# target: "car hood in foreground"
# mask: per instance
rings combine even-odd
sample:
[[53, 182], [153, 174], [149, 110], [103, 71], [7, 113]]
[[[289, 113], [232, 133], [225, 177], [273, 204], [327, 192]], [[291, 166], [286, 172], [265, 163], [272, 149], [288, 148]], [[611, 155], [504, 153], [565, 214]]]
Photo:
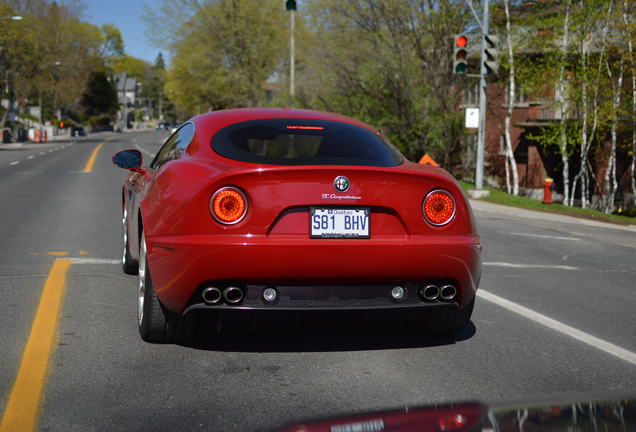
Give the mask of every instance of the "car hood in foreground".
[[488, 406], [477, 402], [419, 407], [406, 407], [400, 410], [369, 413], [354, 416], [304, 422], [280, 429], [276, 432], [378, 432], [383, 431], [416, 432], [466, 432], [470, 431], [499, 432], [513, 431], [526, 432], [632, 431], [636, 430], [636, 400], [633, 396], [628, 398], [592, 399], [583, 399], [568, 401]]

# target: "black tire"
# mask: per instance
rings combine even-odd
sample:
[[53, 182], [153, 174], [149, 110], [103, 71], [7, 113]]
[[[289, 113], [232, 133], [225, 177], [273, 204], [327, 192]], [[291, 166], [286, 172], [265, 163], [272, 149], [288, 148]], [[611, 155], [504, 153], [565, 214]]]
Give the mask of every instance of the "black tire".
[[133, 259], [130, 253], [128, 234], [127, 225], [127, 211], [128, 210], [124, 209], [122, 219], [122, 268], [125, 274], [134, 275], [138, 274], [138, 268], [139, 266], [138, 261]]
[[139, 268], [138, 297], [137, 307], [138, 309], [138, 326], [140, 335], [144, 341], [155, 343], [165, 343], [178, 342], [189, 338], [192, 332], [191, 320], [181, 316], [165, 308], [160, 302], [155, 292], [148, 264], [146, 253], [145, 237], [142, 231], [140, 243], [140, 264]]
[[475, 299], [474, 299], [462, 309], [448, 308], [443, 308], [441, 307], [432, 309], [426, 317], [425, 326], [425, 330], [428, 334], [437, 335], [453, 335], [459, 333], [467, 326], [470, 321], [474, 307]]

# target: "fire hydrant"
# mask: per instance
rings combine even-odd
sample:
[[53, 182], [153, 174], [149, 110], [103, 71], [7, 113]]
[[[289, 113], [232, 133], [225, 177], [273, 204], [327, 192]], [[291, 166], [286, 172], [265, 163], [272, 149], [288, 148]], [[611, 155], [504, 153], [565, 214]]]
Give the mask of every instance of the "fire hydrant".
[[545, 178], [544, 189], [544, 196], [543, 203], [546, 204], [551, 204], [552, 202], [552, 187], [554, 183], [553, 179], [551, 178]]

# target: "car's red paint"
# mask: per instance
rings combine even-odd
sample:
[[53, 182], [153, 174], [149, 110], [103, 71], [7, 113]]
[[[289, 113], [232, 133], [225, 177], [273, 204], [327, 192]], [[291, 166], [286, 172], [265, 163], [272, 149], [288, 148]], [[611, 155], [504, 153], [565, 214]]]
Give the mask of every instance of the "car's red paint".
[[437, 432], [463, 432], [481, 430], [480, 426], [486, 419], [488, 412], [487, 406], [477, 403], [464, 403], [450, 406], [412, 407], [401, 410], [385, 411], [330, 419], [307, 421], [278, 430], [278, 432], [332, 432], [361, 431], [378, 432], [382, 431], [403, 432], [420, 432], [424, 431]]
[[[481, 274], [481, 241], [468, 203], [459, 185], [445, 170], [429, 165], [420, 165], [406, 161], [395, 167], [344, 166], [285, 166], [261, 165], [231, 160], [217, 154], [211, 147], [212, 136], [224, 127], [240, 121], [269, 118], [312, 119], [346, 122], [373, 130], [367, 125], [347, 117], [321, 112], [285, 109], [241, 109], [208, 113], [192, 119], [195, 131], [192, 141], [179, 159], [167, 163], [155, 170], [144, 165], [142, 172], [133, 172], [126, 177], [123, 195], [132, 256], [138, 259], [139, 229], [143, 225], [148, 251], [148, 264], [157, 295], [164, 306], [177, 313], [183, 312], [195, 292], [204, 281], [225, 280], [276, 285], [379, 282], [417, 282], [432, 278], [450, 278], [457, 282], [459, 293], [456, 300], [460, 309], [473, 300]], [[309, 206], [359, 206], [371, 208], [371, 239], [309, 239]], [[235, 225], [222, 225], [210, 214], [210, 198], [223, 186], [235, 186], [246, 194], [248, 205], [247, 215]], [[438, 228], [425, 221], [422, 208], [424, 197], [437, 188], [447, 190], [455, 200], [456, 215], [449, 224]], [[350, 190], [337, 194], [333, 185], [334, 178], [342, 174], [350, 179]], [[335, 199], [339, 196], [355, 196], [361, 199]]]

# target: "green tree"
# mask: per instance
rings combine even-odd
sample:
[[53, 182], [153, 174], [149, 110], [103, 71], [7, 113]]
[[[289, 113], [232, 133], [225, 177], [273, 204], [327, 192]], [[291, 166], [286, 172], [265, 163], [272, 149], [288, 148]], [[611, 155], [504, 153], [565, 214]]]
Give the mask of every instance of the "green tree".
[[[0, 2], [0, 15], [5, 16], [20, 14], [24, 20], [17, 22], [4, 21], [0, 27], [0, 73], [6, 83], [2, 89], [6, 96], [18, 103], [21, 109], [28, 105], [38, 104], [42, 106], [43, 120], [74, 115], [82, 109], [82, 100], [93, 72], [107, 71], [112, 59], [123, 56], [123, 42], [119, 30], [113, 25], [98, 27], [81, 20], [82, 8], [78, 1], [61, 2], [40, 0], [10, 2], [17, 8], [13, 9], [5, 2]], [[1, 125], [5, 122], [7, 112], [2, 112]]]
[[[166, 94], [176, 105], [178, 109], [192, 113], [221, 108], [262, 105], [266, 100], [263, 85], [279, 66], [286, 51], [286, 11], [279, 0], [265, 0], [257, 2], [249, 2], [230, 0], [215, 0], [203, 3], [192, 2], [193, 15], [185, 18], [179, 28], [173, 31], [168, 37], [173, 54], [171, 66], [167, 72], [165, 88]], [[156, 17], [167, 7], [164, 1], [156, 10], [149, 13], [161, 22], [176, 22], [171, 15]], [[156, 30], [157, 37], [165, 36], [166, 31]]]
[[125, 73], [129, 76], [135, 77], [142, 82], [149, 74], [152, 66], [146, 61], [135, 57], [123, 54], [124, 55], [116, 57], [112, 59], [112, 68], [115, 73]]
[[96, 71], [91, 74], [86, 91], [83, 96], [81, 102], [87, 116], [100, 116], [104, 115], [111, 116], [117, 112], [119, 105], [116, 90], [113, 81], [105, 71]]
[[101, 56], [105, 58], [116, 57], [124, 56], [124, 42], [120, 31], [114, 24], [103, 24], [100, 29], [102, 40], [100, 51]]
[[[36, 24], [36, 19], [25, 14], [22, 21], [5, 21], [0, 26], [0, 73], [2, 89], [0, 94], [12, 101], [16, 101], [21, 104], [25, 104], [31, 88], [30, 80], [34, 77], [32, 72], [37, 66], [39, 49], [37, 36], [33, 28]], [[17, 15], [17, 11], [4, 3], [0, 3], [0, 16], [12, 16]], [[8, 111], [1, 108], [0, 127], [3, 127], [7, 119]]]
[[452, 43], [451, 35], [467, 30], [470, 15], [464, 2], [445, 0], [426, 2], [407, 0], [353, 0], [345, 2], [334, 0], [317, 0], [309, 11], [317, 41], [308, 60], [309, 80], [301, 71], [298, 82], [313, 82], [313, 87], [304, 89], [305, 94], [315, 94], [309, 105], [340, 112], [361, 118], [381, 129], [409, 158], [417, 160], [426, 152], [444, 166], [457, 172], [464, 144], [464, 128], [458, 107], [463, 89], [469, 82], [451, 74]]
[[166, 98], [164, 93], [165, 77], [165, 64], [162, 53], [160, 52], [157, 57], [154, 65], [150, 70], [143, 83], [142, 90], [142, 97], [150, 100], [154, 109], [154, 113], [157, 118], [162, 119], [166, 118], [172, 121], [177, 119], [174, 110], [174, 106]]

